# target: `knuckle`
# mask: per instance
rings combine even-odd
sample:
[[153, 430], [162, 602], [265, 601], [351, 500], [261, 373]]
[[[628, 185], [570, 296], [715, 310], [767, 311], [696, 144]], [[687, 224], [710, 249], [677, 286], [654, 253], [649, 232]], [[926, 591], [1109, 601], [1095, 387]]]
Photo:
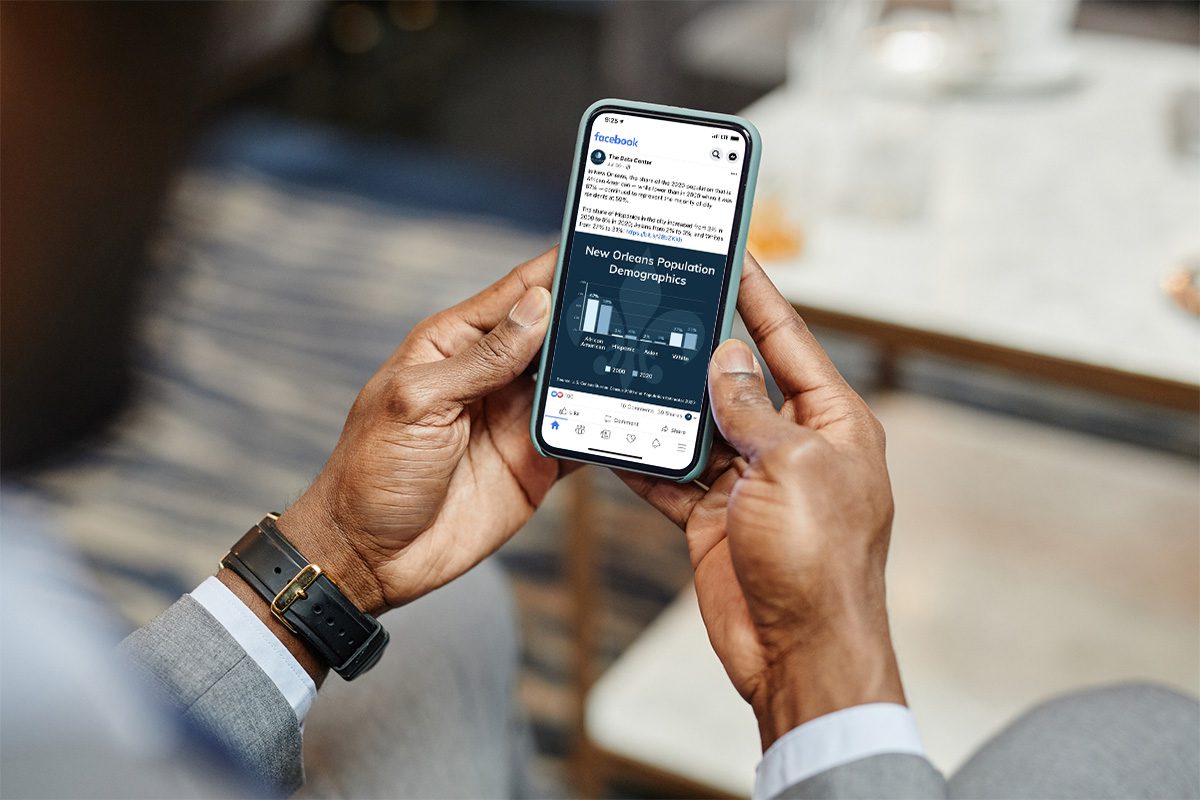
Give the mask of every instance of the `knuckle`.
[[877, 417], [864, 402], [858, 415], [859, 427], [866, 442], [879, 449], [884, 449], [886, 445], [886, 431]]
[[391, 370], [382, 383], [382, 405], [386, 414], [398, 420], [413, 420], [423, 415], [426, 406], [424, 393], [413, 379], [410, 370]]
[[767, 399], [756, 376], [747, 373], [729, 374], [727, 387], [724, 393], [725, 400], [731, 405], [741, 407], [756, 407]]
[[443, 344], [445, 325], [444, 311], [423, 320], [413, 327], [397, 349], [398, 352], [409, 350], [426, 344], [430, 345], [439, 353], [444, 353], [444, 348]]
[[781, 475], [792, 474], [799, 472], [821, 457], [822, 444], [823, 440], [819, 437], [799, 436], [786, 436], [769, 445], [763, 452], [761, 458], [764, 467], [770, 472]]
[[416, 324], [410, 332], [409, 336], [431, 337], [432, 333], [442, 327], [447, 317], [447, 312], [443, 310], [426, 317]]
[[523, 291], [527, 291], [533, 285], [531, 278], [535, 265], [535, 260], [531, 259], [516, 266], [510, 271], [510, 275], [514, 276], [522, 287]]
[[880, 449], [886, 449], [887, 435], [886, 430], [882, 423], [873, 413], [868, 411], [869, 427], [875, 442]]
[[786, 312], [764, 321], [751, 332], [754, 339], [761, 342], [780, 333], [788, 333], [802, 337], [809, 335], [809, 329], [806, 323], [794, 309], [790, 309]]
[[487, 364], [506, 363], [513, 361], [517, 355], [516, 349], [511, 337], [503, 332], [504, 325], [480, 339], [478, 346], [480, 360]]

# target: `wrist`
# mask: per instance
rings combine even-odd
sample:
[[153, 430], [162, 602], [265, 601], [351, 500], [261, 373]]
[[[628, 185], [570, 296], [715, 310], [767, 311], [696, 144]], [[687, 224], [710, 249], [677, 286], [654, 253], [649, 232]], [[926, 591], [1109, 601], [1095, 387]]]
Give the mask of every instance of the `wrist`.
[[759, 724], [760, 736], [764, 752], [781, 736], [806, 722], [842, 709], [870, 703], [892, 703], [907, 705], [893, 648], [884, 622], [882, 632], [857, 633], [847, 630], [807, 637], [803, 647], [797, 647], [781, 655], [770, 667], [758, 693], [750, 699]]
[[228, 568], [221, 568], [217, 573], [217, 578], [255, 614], [288, 650], [319, 688], [328, 672], [328, 667], [303, 639], [291, 631], [271, 613], [270, 603], [259, 595], [257, 591], [238, 575]]
[[339, 524], [327, 505], [313, 497], [311, 489], [281, 515], [276, 522], [280, 532], [310, 563], [318, 564], [322, 570], [357, 608], [365, 613], [377, 616], [387, 609], [381, 585], [373, 569], [362, 556], [344, 526]]
[[[299, 510], [291, 515], [290, 538], [279, 527], [280, 516], [267, 515], [229, 548], [218, 576], [303, 664], [315, 681], [319, 681], [326, 668], [335, 670], [344, 680], [352, 680], [374, 667], [390, 640], [387, 630], [363, 608], [373, 608], [372, 598], [380, 594], [372, 576], [366, 577], [353, 549], [318, 519], [303, 513], [308, 506], [301, 505]], [[345, 590], [333, 579], [341, 575]]]

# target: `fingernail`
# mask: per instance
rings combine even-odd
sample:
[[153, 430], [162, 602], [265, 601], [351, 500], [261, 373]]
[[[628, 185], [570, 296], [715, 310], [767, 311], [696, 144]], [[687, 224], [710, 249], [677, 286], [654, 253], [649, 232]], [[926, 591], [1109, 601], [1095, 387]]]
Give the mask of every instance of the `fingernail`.
[[509, 318], [523, 327], [529, 327], [541, 321], [546, 314], [548, 293], [543, 289], [535, 287], [527, 292], [509, 313]]
[[721, 344], [715, 353], [713, 359], [722, 373], [754, 373], [756, 369], [756, 362], [753, 354], [747, 345], [737, 339], [730, 339]]

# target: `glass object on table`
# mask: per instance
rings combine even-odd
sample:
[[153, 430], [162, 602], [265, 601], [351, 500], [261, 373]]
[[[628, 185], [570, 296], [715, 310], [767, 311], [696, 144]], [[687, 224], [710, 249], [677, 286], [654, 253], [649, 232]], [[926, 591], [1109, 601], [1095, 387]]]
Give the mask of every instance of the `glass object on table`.
[[853, 81], [853, 71], [863, 31], [873, 24], [882, 9], [884, 0], [812, 0], [791, 5], [787, 90], [797, 114], [784, 129], [764, 131], [764, 155], [750, 235], [751, 250], [765, 261], [793, 261], [804, 252], [814, 222], [831, 205], [830, 196], [839, 168], [831, 166], [830, 159], [837, 151], [837, 142], [845, 115], [840, 106]]
[[835, 198], [837, 211], [879, 222], [894, 223], [917, 219], [924, 214], [932, 194], [938, 149], [938, 106], [949, 83], [961, 71], [962, 55], [950, 24], [941, 16], [896, 14], [863, 32], [855, 74], [857, 83], [850, 104], [844, 146], [847, 152], [846, 165]]
[[755, 252], [766, 260], [795, 261], [835, 217], [855, 217], [882, 224], [903, 223], [923, 216], [931, 195], [937, 155], [936, 102], [946, 82], [942, 73], [954, 54], [950, 23], [945, 15], [879, 20], [884, 4], [878, 0], [853, 0], [841, 3], [817, 2], [797, 5], [789, 61], [790, 122], [784, 130], [763, 132], [768, 142], [751, 235]]
[[1200, 88], [1194, 85], [1190, 85], [1181, 88], [1172, 93], [1168, 106], [1168, 130], [1172, 152], [1183, 161], [1193, 163], [1200, 162]]
[[1059, 90], [1074, 87], [1079, 81], [1079, 67], [1070, 36], [1079, 0], [954, 0], [954, 12], [962, 35], [976, 55], [976, 68], [963, 87], [981, 91], [1008, 92], [1035, 92]]

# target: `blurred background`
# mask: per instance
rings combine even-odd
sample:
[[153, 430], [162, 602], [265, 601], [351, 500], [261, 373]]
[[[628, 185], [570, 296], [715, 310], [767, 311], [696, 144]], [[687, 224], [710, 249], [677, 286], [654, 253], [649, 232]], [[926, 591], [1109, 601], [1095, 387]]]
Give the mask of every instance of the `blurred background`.
[[[118, 422], [50, 462], [20, 449], [35, 420], [4, 419], [5, 465], [54, 498], [57, 515], [131, 625], [143, 623], [205, 576], [233, 532], [302, 491], [330, 451], [355, 392], [413, 325], [557, 242], [578, 117], [595, 98], [613, 96], [744, 114], [762, 130], [765, 153], [751, 232], [752, 249], [887, 426], [897, 510], [889, 579], [896, 643], [912, 706], [935, 765], [948, 771], [1013, 715], [1056, 690], [1139, 677], [1200, 693], [1200, 3], [1178, 0], [847, 0], [843, 2], [390, 2], [179, 4], [3, 4], [3, 260], [46, 267], [3, 274], [6, 368], [75, 374], [77, 383], [25, 402], [67, 405], [84, 431], [119, 407]], [[499, 556], [512, 576], [522, 617], [524, 670], [519, 692], [534, 724], [540, 775], [551, 796], [749, 796], [759, 752], [754, 718], [726, 682], [698, 620], [682, 536], [599, 469], [568, 480]], [[75, 325], [45, 331], [28, 310], [45, 303], [74, 310]], [[124, 291], [145, 276], [132, 327], [123, 327]], [[53, 204], [23, 203], [37, 185]]]

